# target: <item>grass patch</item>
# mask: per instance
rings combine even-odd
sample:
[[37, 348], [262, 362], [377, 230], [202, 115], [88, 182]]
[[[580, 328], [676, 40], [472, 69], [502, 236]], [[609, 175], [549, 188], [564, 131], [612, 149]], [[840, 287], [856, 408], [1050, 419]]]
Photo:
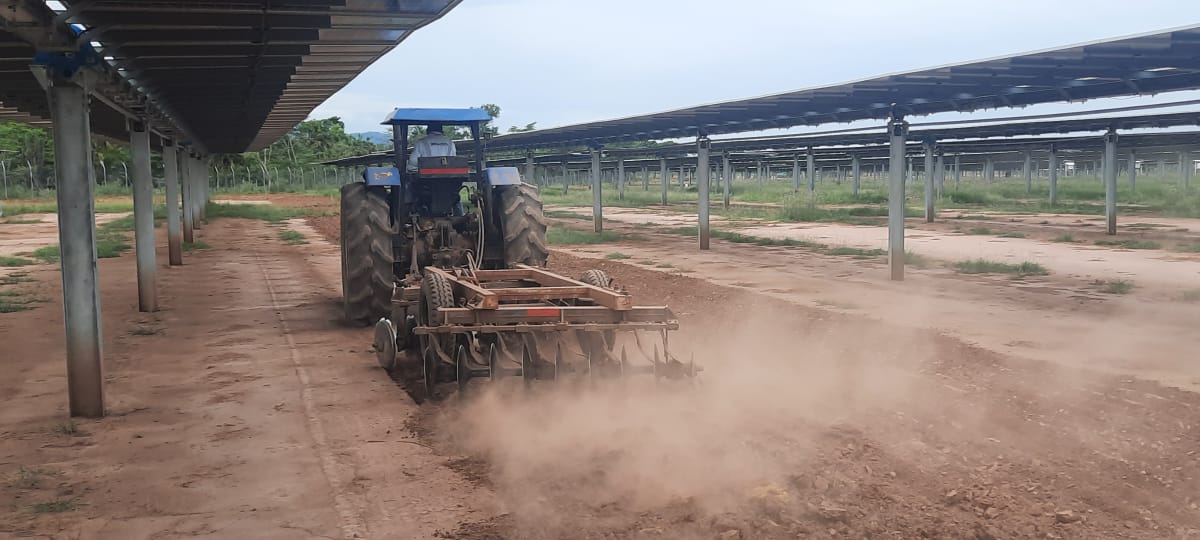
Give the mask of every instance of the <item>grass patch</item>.
[[1160, 249], [1161, 245], [1157, 242], [1144, 240], [1134, 240], [1096, 240], [1094, 245], [1102, 246], [1119, 247], [1127, 249]]
[[1200, 302], [1200, 289], [1195, 289], [1193, 290], [1185, 291], [1182, 293], [1180, 298], [1182, 302], [1193, 303]]
[[964, 234], [971, 235], [990, 235], [994, 233], [991, 229], [982, 227], [974, 227], [964, 231]]
[[1065, 234], [1056, 237], [1052, 239], [1053, 242], [1068, 243], [1074, 243], [1078, 241], [1070, 234]]
[[60, 252], [59, 248], [56, 244], [55, 246], [49, 246], [36, 249], [31, 256], [44, 262], [49, 263], [57, 263], [60, 259]]
[[272, 205], [208, 203], [206, 216], [209, 220], [216, 218], [232, 218], [255, 219], [276, 223], [294, 218], [329, 214], [330, 213], [308, 208], [281, 207]]
[[1100, 287], [1100, 292], [1108, 294], [1117, 294], [1121, 295], [1126, 294], [1132, 291], [1135, 285], [1132, 282], [1124, 280], [1112, 280], [1108, 281], [1104, 280], [1097, 280], [1093, 282], [1093, 284]]
[[60, 435], [71, 436], [80, 436], [85, 434], [80, 427], [73, 421], [69, 420], [55, 425], [52, 429], [53, 432]]
[[32, 511], [36, 513], [60, 513], [74, 510], [76, 507], [76, 503], [74, 499], [58, 499], [52, 501], [41, 503], [36, 503], [31, 506]]
[[880, 256], [886, 254], [886, 251], [881, 249], [868, 249], [848, 247], [835, 247], [828, 250], [826, 253], [830, 255], [841, 256], [852, 256], [858, 258], [864, 258]]
[[33, 309], [32, 304], [45, 301], [46, 300], [34, 297], [27, 297], [24, 293], [17, 291], [0, 291], [0, 313], [14, 313]]
[[284, 229], [279, 232], [279, 236], [281, 240], [290, 245], [306, 244], [308, 243], [303, 234], [293, 230], [288, 229]]
[[129, 331], [130, 335], [139, 336], [143, 336], [158, 335], [163, 331], [161, 329], [139, 326]]
[[122, 237], [104, 237], [102, 238], [97, 238], [96, 248], [97, 258], [113, 258], [118, 257], [124, 252], [132, 248], [127, 241]]
[[1012, 274], [1020, 276], [1027, 276], [1048, 275], [1049, 271], [1039, 264], [1030, 262], [1023, 262], [1019, 264], [1013, 264], [981, 259], [957, 262], [954, 266], [960, 273], [969, 274], [986, 274], [997, 273]]
[[201, 250], [210, 249], [210, 245], [206, 243], [201, 241], [195, 242], [182, 242], [182, 250], [185, 252], [189, 252], [197, 250]]
[[998, 235], [999, 238], [1026, 238], [1026, 234], [1018, 232], [1008, 232]]
[[18, 257], [4, 256], [0, 255], [0, 267], [19, 267], [32, 265], [37, 263], [34, 261], [29, 259]]
[[599, 233], [580, 231], [567, 228], [558, 227], [547, 230], [546, 239], [548, 243], [556, 245], [578, 245], [595, 244], [620, 241], [629, 238], [625, 235], [608, 231], [604, 231]]
[[605, 258], [613, 260], [622, 260], [631, 258], [630, 256], [619, 252], [613, 252], [606, 254]]
[[[749, 235], [728, 231], [710, 229], [710, 237], [737, 243], [751, 244], [765, 246], [802, 247], [820, 249], [828, 247], [824, 244], [804, 240], [781, 238], [768, 238]], [[685, 227], [660, 228], [660, 232], [684, 236], [694, 237], [698, 236], [698, 229], [694, 227]]]
[[7, 224], [35, 224], [43, 222], [39, 219], [15, 218], [9, 218], [2, 223]]
[[656, 268], [660, 268], [667, 269], [673, 268], [675, 267], [671, 264], [667, 263], [660, 263], [655, 265]]
[[1180, 252], [1187, 253], [1200, 253], [1200, 244], [1181, 244], [1176, 246], [1176, 250]]
[[592, 216], [575, 212], [550, 210], [552, 211], [544, 211], [544, 216], [552, 218], [574, 219], [585, 220], [591, 220]]
[[40, 487], [42, 479], [53, 474], [51, 471], [35, 467], [28, 467], [21, 465], [18, 469], [9, 484], [12, 488], [19, 489], [36, 489]]
[[932, 262], [929, 258], [911, 251], [906, 251], [904, 254], [905, 264], [919, 269], [923, 269], [930, 266]]
[[0, 285], [13, 285], [28, 282], [33, 282], [34, 280], [28, 276], [28, 272], [13, 272], [13, 273], [0, 277]]

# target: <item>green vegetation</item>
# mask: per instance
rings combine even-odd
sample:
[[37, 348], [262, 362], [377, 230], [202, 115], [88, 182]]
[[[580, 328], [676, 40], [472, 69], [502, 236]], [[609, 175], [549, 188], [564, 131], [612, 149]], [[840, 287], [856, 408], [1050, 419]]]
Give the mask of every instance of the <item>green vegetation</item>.
[[0, 286], [5, 285], [14, 285], [20, 283], [35, 281], [29, 277], [27, 272], [14, 272], [4, 276], [0, 276]]
[[9, 290], [0, 290], [0, 313], [13, 313], [33, 309], [33, 304], [46, 301], [41, 298], [30, 296], [25, 292]]
[[878, 249], [867, 249], [848, 247], [835, 247], [829, 249], [826, 253], [830, 255], [841, 256], [852, 256], [856, 258], [870, 258], [887, 254], [886, 250]]
[[1181, 301], [1189, 303], [1193, 303], [1200, 302], [1200, 289], [1195, 289], [1191, 290], [1185, 291], [1180, 296]]
[[33, 257], [47, 263], [57, 263], [60, 258], [60, 253], [59, 248], [56, 244], [55, 246], [49, 246], [36, 249], [32, 254]]
[[0, 255], [0, 267], [18, 267], [36, 264], [35, 261], [24, 258]]
[[1200, 253], [1200, 244], [1181, 244], [1176, 246], [1176, 250], [1180, 252], [1187, 253]]
[[1159, 249], [1162, 247], [1159, 243], [1152, 241], [1129, 239], [1131, 240], [1096, 240], [1094, 245], [1103, 246], [1111, 246], [1129, 249]]
[[654, 265], [657, 268], [661, 268], [666, 269], [673, 268], [675, 267], [671, 264], [667, 263], [659, 263]]
[[1132, 282], [1124, 280], [1096, 280], [1092, 283], [1100, 288], [1100, 292], [1108, 294], [1116, 294], [1121, 295], [1126, 294], [1132, 291], [1135, 285]]
[[610, 252], [605, 257], [606, 259], [619, 260], [627, 259], [631, 258], [630, 256], [619, 252]]
[[11, 488], [24, 490], [41, 488], [43, 478], [55, 475], [54, 471], [36, 467], [27, 467], [21, 464], [9, 484]]
[[288, 229], [283, 229], [278, 233], [281, 240], [290, 245], [307, 244], [308, 242], [302, 234], [296, 231]]
[[929, 258], [912, 251], [907, 251], [904, 253], [905, 257], [905, 264], [920, 269], [928, 268], [932, 263]]
[[185, 252], [189, 252], [197, 250], [203, 250], [210, 249], [210, 245], [202, 241], [198, 241], [194, 242], [182, 242], [182, 250]]
[[981, 259], [957, 262], [954, 266], [960, 273], [969, 274], [986, 274], [995, 273], [1014, 274], [1020, 276], [1033, 276], [1048, 275], [1049, 271], [1039, 264], [1030, 262], [1023, 262], [1019, 264], [1013, 264]]
[[1006, 232], [997, 236], [1003, 238], [1026, 238], [1026, 234], [1018, 232]]
[[544, 216], [552, 218], [573, 219], [586, 220], [591, 220], [592, 216], [575, 212], [550, 210], [544, 212]]
[[68, 421], [57, 424], [52, 428], [52, 431], [60, 435], [75, 436], [79, 436], [85, 434], [78, 425], [74, 421], [68, 420]]
[[620, 241], [631, 238], [627, 235], [605, 231], [600, 233], [580, 231], [562, 227], [553, 227], [547, 230], [546, 239], [549, 244], [560, 245], [574, 245], [595, 244]]
[[43, 222], [39, 219], [12, 218], [4, 220], [3, 224], [35, 224]]
[[320, 215], [326, 214], [311, 208], [302, 208], [286, 207], [264, 204], [239, 204], [209, 203], [207, 207], [207, 216], [210, 220], [217, 218], [233, 218], [256, 219], [274, 223], [282, 222], [293, 218]]
[[1078, 241], [1070, 234], [1065, 234], [1056, 237], [1052, 239], [1053, 242], [1068, 243], [1074, 243]]
[[31, 508], [34, 513], [58, 513], [76, 510], [76, 503], [74, 499], [58, 499], [52, 501], [33, 504]]
[[992, 230], [988, 228], [978, 227], [967, 229], [964, 233], [968, 235], [989, 235], [994, 234]]
[[143, 326], [139, 326], [129, 331], [130, 335], [139, 336], [145, 336], [156, 335], [160, 334], [163, 330], [156, 328], [151, 328]]

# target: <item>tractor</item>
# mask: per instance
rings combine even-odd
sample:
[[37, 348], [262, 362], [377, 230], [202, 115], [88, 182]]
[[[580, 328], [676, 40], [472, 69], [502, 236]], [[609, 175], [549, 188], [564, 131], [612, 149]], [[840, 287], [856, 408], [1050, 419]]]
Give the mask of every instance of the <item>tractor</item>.
[[[601, 269], [588, 270], [578, 281], [547, 271], [546, 223], [538, 188], [524, 181], [515, 167], [486, 167], [481, 129], [491, 118], [483, 109], [396, 109], [382, 122], [393, 129], [394, 167], [366, 167], [361, 181], [341, 187], [341, 252], [344, 317], [350, 322], [375, 325], [374, 347], [380, 366], [392, 373], [404, 365], [417, 368], [425, 398], [436, 397], [438, 384], [456, 382], [463, 392], [472, 378], [522, 377], [527, 383], [577, 373], [594, 376], [644, 372], [671, 379], [691, 378], [699, 369], [691, 362], [682, 362], [669, 353], [668, 332], [679, 328], [674, 316], [666, 306], [639, 307]], [[470, 148], [467, 156], [419, 157], [413, 169], [408, 162], [410, 127], [432, 124], [469, 127], [471, 138], [456, 145]], [[622, 336], [630, 333], [647, 364], [632, 366]], [[643, 344], [642, 333], [656, 334], [652, 352]]]

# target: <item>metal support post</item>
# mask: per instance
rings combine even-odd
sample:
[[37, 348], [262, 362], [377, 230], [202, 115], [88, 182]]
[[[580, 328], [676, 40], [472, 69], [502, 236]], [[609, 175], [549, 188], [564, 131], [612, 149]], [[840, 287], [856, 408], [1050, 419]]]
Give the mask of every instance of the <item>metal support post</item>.
[[166, 215], [168, 244], [169, 264], [173, 266], [182, 265], [182, 237], [180, 203], [180, 185], [178, 160], [179, 152], [171, 140], [163, 140], [163, 152], [164, 178], [166, 198]]
[[138, 285], [139, 311], [152, 312], [157, 310], [156, 278], [156, 259], [154, 225], [153, 184], [150, 165], [149, 133], [143, 123], [137, 122], [130, 127], [130, 149], [133, 166], [132, 174], [134, 211], [136, 268]]
[[1048, 163], [1049, 185], [1049, 204], [1052, 206], [1057, 204], [1058, 161], [1057, 150], [1052, 144], [1049, 149]]
[[852, 192], [854, 196], [858, 196], [861, 180], [861, 162], [860, 157], [857, 153], [851, 156], [852, 182]]
[[1131, 192], [1136, 191], [1137, 163], [1135, 150], [1130, 149], [1128, 156], [1128, 172], [1129, 184]]
[[817, 172], [815, 166], [815, 156], [811, 146], [806, 149], [806, 172], [808, 184], [808, 188], [811, 205], [815, 200], [815, 185]]
[[945, 167], [945, 163], [944, 156], [941, 150], [936, 151], [935, 177], [936, 187], [936, 195], [939, 200], [943, 197], [944, 191]]
[[1107, 234], [1115, 235], [1117, 231], [1116, 200], [1117, 196], [1117, 144], [1118, 136], [1115, 130], [1110, 128], [1104, 137], [1105, 147], [1103, 166], [1103, 173], [1105, 188], [1105, 199]]
[[1028, 196], [1032, 191], [1032, 155], [1031, 150], [1027, 149], [1024, 152], [1023, 172], [1025, 181], [1025, 192]]
[[661, 204], [665, 206], [668, 202], [669, 169], [668, 168], [667, 160], [665, 157], [660, 159], [660, 173], [661, 195]]
[[76, 82], [55, 79], [48, 88], [53, 130], [62, 280], [69, 408], [71, 416], [98, 418], [104, 415], [104, 388], [102, 334], [94, 216], [94, 186], [90, 132], [90, 118], [87, 91]]
[[1180, 167], [1182, 171], [1183, 185], [1184, 190], [1190, 189], [1190, 181], [1194, 171], [1194, 163], [1191, 158], [1190, 151], [1180, 152]]
[[698, 223], [699, 249], [708, 251], [710, 242], [709, 214], [710, 210], [709, 198], [710, 176], [709, 156], [710, 140], [702, 134], [697, 140], [697, 165], [696, 169], [698, 192]]
[[888, 218], [888, 257], [891, 280], [900, 281], [904, 279], [905, 262], [904, 245], [905, 191], [905, 180], [906, 158], [905, 149], [908, 124], [901, 116], [893, 116], [888, 123], [890, 144]]
[[641, 166], [641, 174], [643, 186], [643, 191], [648, 193], [649, 185], [649, 171], [647, 166]]
[[618, 200], [624, 200], [625, 187], [626, 181], [624, 160], [619, 158], [618, 163], [617, 175], [618, 193]]
[[957, 154], [954, 157], [953, 165], [954, 171], [954, 186], [957, 191], [961, 181], [961, 156]]
[[798, 194], [800, 187], [800, 178], [801, 174], [800, 163], [800, 159], [799, 154], [793, 154], [793, 192]]
[[994, 163], [992, 157], [986, 157], [984, 166], [985, 170], [985, 177], [986, 181], [990, 183], [994, 181]]
[[923, 145], [924, 154], [924, 198], [925, 210], [924, 214], [926, 223], [932, 223], [935, 219], [934, 194], [933, 169], [935, 165], [934, 150], [934, 144], [932, 140], [926, 140]]
[[526, 154], [525, 171], [525, 175], [527, 183], [535, 183], [534, 174], [535, 176], [535, 172], [534, 157], [532, 152]]
[[591, 149], [591, 165], [593, 212], [594, 229], [596, 233], [602, 232], [603, 228], [602, 222], [603, 218], [602, 211], [602, 193], [601, 170], [601, 150], [598, 146]]
[[763, 168], [763, 164], [761, 160], [757, 162], [757, 174], [758, 176], [757, 181], [759, 188], [763, 187], [764, 179]]
[[568, 163], [565, 159], [562, 163], [562, 168], [563, 176], [562, 180], [563, 186], [563, 195], [567, 194], [569, 188], [570, 180], [570, 175]]
[[203, 169], [200, 165], [200, 159], [192, 154], [186, 161], [189, 171], [189, 175], [191, 180], [192, 222], [192, 226], [193, 230], [198, 230], [202, 228], [202, 209], [204, 206], [204, 186], [205, 182]]
[[183, 239], [185, 243], [190, 243], [194, 242], [194, 217], [193, 213], [195, 205], [194, 202], [195, 195], [194, 190], [194, 183], [192, 177], [192, 168], [190, 165], [190, 157], [186, 152], [181, 150], [181, 154], [178, 161], [182, 188], [182, 209]]
[[723, 161], [723, 207], [728, 209], [730, 205], [731, 184], [733, 180], [733, 176], [734, 172], [731, 165], [730, 158], [728, 153], [724, 153], [722, 157]]

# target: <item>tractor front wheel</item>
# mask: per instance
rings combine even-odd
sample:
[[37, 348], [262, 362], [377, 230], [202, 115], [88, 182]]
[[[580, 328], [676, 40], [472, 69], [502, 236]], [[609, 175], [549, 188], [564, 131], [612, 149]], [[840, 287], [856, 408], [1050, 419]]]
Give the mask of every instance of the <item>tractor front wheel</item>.
[[394, 283], [392, 241], [392, 227], [390, 223], [389, 208], [384, 194], [367, 188], [363, 183], [351, 183], [341, 187], [341, 254], [344, 316], [347, 320], [361, 324], [370, 324], [390, 314], [392, 294]]

